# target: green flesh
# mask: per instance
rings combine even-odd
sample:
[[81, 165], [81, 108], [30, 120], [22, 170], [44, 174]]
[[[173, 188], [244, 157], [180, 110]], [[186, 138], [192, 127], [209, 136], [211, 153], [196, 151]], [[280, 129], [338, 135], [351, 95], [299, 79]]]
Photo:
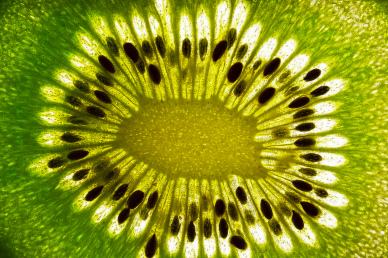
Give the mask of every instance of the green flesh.
[[[340, 3], [325, 1], [261, 1], [243, 2], [247, 8], [245, 23], [236, 25], [245, 15], [225, 16], [225, 26], [216, 25], [218, 1], [168, 1], [172, 27], [162, 27], [167, 47], [166, 58], [161, 58], [152, 42], [153, 57], [140, 57], [161, 69], [161, 82], [156, 86], [147, 74], [141, 75], [123, 50], [123, 43], [130, 39], [140, 52], [141, 34], [128, 35], [115, 30], [115, 22], [121, 16], [128, 25], [134, 16], [155, 17], [159, 22], [165, 20], [166, 12], [160, 14], [152, 1], [107, 1], [1, 1], [0, 6], [0, 113], [0, 156], [0, 257], [150, 257], [153, 233], [157, 240], [155, 257], [204, 256], [212, 252], [214, 256], [254, 257], [382, 257], [387, 254], [387, 143], [387, 71], [387, 4], [370, 1], [352, 1]], [[144, 191], [146, 199], [135, 209], [131, 210], [129, 219], [115, 230], [111, 226], [125, 207], [129, 194], [137, 189]], [[93, 93], [84, 94], [60, 76], [65, 72], [89, 83], [93, 91], [105, 89], [113, 104], [103, 104]], [[198, 42], [202, 37], [196, 29], [196, 17], [203, 9], [210, 22], [207, 54], [202, 62], [199, 56]], [[48, 160], [80, 148], [91, 151], [85, 161], [69, 161], [60, 169], [48, 169]], [[98, 62], [99, 53], [107, 56], [115, 64], [114, 87], [104, 86], [94, 78], [96, 71], [109, 75]], [[217, 42], [228, 38], [228, 29], [238, 27], [236, 41], [216, 63], [210, 59]], [[108, 116], [99, 120], [85, 112], [85, 107], [75, 108], [64, 102], [64, 96], [76, 96], [87, 105], [100, 106]], [[304, 108], [292, 109], [287, 106], [299, 96], [309, 96], [310, 102], [306, 107], [316, 110], [312, 118], [292, 119], [294, 113]], [[281, 47], [290, 40], [296, 43], [294, 51], [285, 50], [280, 66], [272, 76], [263, 76], [266, 64], [282, 54]], [[239, 221], [233, 221], [229, 209], [222, 217], [216, 215], [213, 207], [219, 198], [237, 205]], [[110, 52], [99, 35], [96, 16], [107, 20], [106, 28], [100, 35], [115, 38], [119, 51], [119, 57]], [[301, 214], [306, 228], [310, 228], [315, 240], [303, 238], [305, 234], [297, 229], [284, 205]], [[179, 215], [182, 223], [176, 249], [168, 247], [172, 243], [171, 224], [175, 215]], [[266, 77], [277, 90], [274, 96], [267, 104], [258, 104], [258, 95], [268, 86]], [[82, 33], [96, 41], [98, 54], [87, 54], [78, 37]], [[230, 66], [239, 61], [245, 66], [235, 84], [228, 82], [227, 76]], [[113, 192], [124, 182], [131, 182], [126, 197], [118, 202], [111, 202]], [[254, 72], [253, 67], [258, 52], [272, 38], [278, 42], [272, 52], [267, 49], [261, 52], [262, 64]], [[302, 81], [305, 74], [321, 64], [327, 64], [321, 76], [311, 82]], [[180, 24], [182, 15], [188, 15], [194, 34], [182, 35]], [[85, 201], [86, 194], [98, 185], [105, 185], [102, 194], [92, 202]], [[317, 143], [311, 148], [295, 146], [301, 134], [313, 138]], [[113, 211], [100, 222], [94, 213], [105, 204], [112, 204]], [[71, 178], [76, 170], [93, 167], [86, 180], [76, 182]], [[82, 142], [66, 143], [59, 140], [64, 131], [80, 135]], [[330, 85], [332, 91], [323, 96], [313, 97], [309, 93], [320, 85]], [[147, 198], [157, 188], [159, 195], [157, 205], [146, 213]], [[274, 218], [268, 220], [260, 206], [260, 199], [266, 199], [271, 205]], [[317, 204], [320, 214], [315, 218], [304, 210], [303, 201]], [[229, 236], [223, 240], [218, 229], [220, 218], [225, 218], [229, 226]], [[310, 132], [299, 133], [294, 128], [304, 122], [314, 122], [317, 128]], [[89, 122], [88, 126], [70, 125], [66, 118], [75, 114]], [[308, 65], [298, 70], [292, 60], [302, 54], [309, 57]], [[256, 23], [261, 29], [257, 42], [244, 34]], [[71, 62], [76, 55], [93, 64], [88, 68], [78, 68]], [[248, 84], [242, 96], [236, 97], [232, 91], [243, 78]], [[187, 36], [191, 41], [190, 59], [182, 55], [182, 42]], [[307, 153], [323, 153], [323, 160], [317, 163], [301, 158]], [[305, 192], [294, 186], [297, 179], [309, 182], [314, 190]], [[50, 124], [45, 119], [49, 110], [62, 111], [66, 116], [53, 115], [58, 123]], [[242, 236], [247, 244], [246, 250], [239, 250], [232, 236]], [[192, 244], [186, 234], [192, 219], [197, 231]], [[207, 239], [202, 229], [208, 217], [212, 226], [211, 238]], [[315, 168], [318, 176], [305, 175], [296, 169], [302, 167]], [[248, 51], [240, 60], [235, 56], [243, 43], [248, 44]], [[241, 185], [249, 197], [246, 204], [235, 191]], [[199, 208], [199, 217], [195, 220], [191, 211], [193, 201]], [[107, 159], [111, 161], [101, 173], [96, 166]], [[121, 172], [108, 182], [107, 175], [116, 168]], [[145, 231], [136, 232], [142, 221], [147, 222]], [[288, 71], [287, 64], [292, 74], [282, 82], [281, 76]], [[337, 221], [323, 219], [328, 211]], [[294, 85], [301, 87], [299, 91], [288, 93]], [[212, 207], [205, 210], [204, 195]], [[233, 0], [227, 9], [235, 9], [237, 5]], [[301, 203], [292, 202], [295, 197], [301, 198]], [[64, 95], [54, 95], [59, 90], [64, 91]], [[328, 113], [327, 106], [337, 108]], [[258, 232], [264, 232], [264, 239]]]

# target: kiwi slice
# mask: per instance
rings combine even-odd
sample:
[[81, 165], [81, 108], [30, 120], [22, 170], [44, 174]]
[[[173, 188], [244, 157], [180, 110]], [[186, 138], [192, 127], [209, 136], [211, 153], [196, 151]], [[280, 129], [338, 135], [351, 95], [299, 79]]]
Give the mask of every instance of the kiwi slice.
[[386, 204], [387, 174], [387, 111], [387, 4], [370, 1], [180, 1], [166, 0], [144, 1], [50, 1], [2, 1], [0, 25], [1, 139], [0, 252], [2, 257], [216, 257], [383, 257], [387, 252], [386, 226], [388, 217]]

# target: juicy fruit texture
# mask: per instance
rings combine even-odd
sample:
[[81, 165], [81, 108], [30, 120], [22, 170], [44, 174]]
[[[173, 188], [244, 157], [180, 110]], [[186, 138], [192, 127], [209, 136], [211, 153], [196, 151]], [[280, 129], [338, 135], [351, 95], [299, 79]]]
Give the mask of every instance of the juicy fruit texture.
[[[342, 53], [342, 61], [352, 63], [346, 55], [319, 39], [332, 33], [330, 29], [317, 25], [321, 30], [316, 36], [306, 21], [303, 34], [295, 27], [287, 33], [282, 31], [283, 16], [297, 15], [300, 7], [320, 5], [314, 2], [288, 6], [289, 15], [279, 13], [277, 17], [263, 16], [260, 10], [269, 10], [272, 4], [221, 1], [216, 4], [200, 3], [186, 6], [172, 1], [155, 1], [143, 6], [132, 3], [125, 15], [117, 9], [100, 13], [90, 10], [83, 28], [69, 32], [76, 40], [65, 49], [61, 64], [52, 64], [47, 74], [35, 74], [33, 78], [45, 78], [30, 96], [39, 94], [45, 105], [35, 108], [39, 124], [34, 132], [38, 153], [25, 164], [36, 180], [50, 188], [56, 185], [66, 202], [60, 204], [60, 211], [72, 207], [68, 215], [86, 214], [78, 220], [91, 224], [78, 229], [83, 240], [91, 233], [110, 243], [109, 247], [86, 245], [83, 252], [98, 253], [101, 247], [107, 254], [146, 257], [208, 257], [231, 256], [244, 257], [293, 255], [300, 256], [318, 254], [324, 250], [342, 256], [347, 248], [336, 250], [338, 242], [345, 238], [343, 228], [355, 230], [354, 200], [348, 201], [360, 187], [346, 187], [350, 180], [362, 181], [345, 175], [356, 162], [352, 144], [356, 139], [347, 128], [352, 128], [344, 115], [350, 101], [340, 97], [352, 86], [351, 68], [336, 62]], [[68, 249], [64, 246], [61, 251], [47, 250], [47, 254], [64, 256]], [[361, 145], [358, 153], [363, 153], [368, 147]], [[385, 247], [370, 252], [379, 255]], [[312, 39], [305, 41], [301, 35], [308, 35]]]

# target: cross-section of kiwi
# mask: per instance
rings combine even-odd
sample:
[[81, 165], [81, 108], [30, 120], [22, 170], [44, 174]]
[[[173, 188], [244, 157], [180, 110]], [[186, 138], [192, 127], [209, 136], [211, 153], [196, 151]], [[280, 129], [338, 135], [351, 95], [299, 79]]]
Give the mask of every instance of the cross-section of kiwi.
[[386, 4], [369, 1], [182, 1], [166, 0], [144, 1], [2, 1], [0, 24], [1, 142], [0, 257], [359, 257], [382, 257], [387, 254], [386, 226], [387, 222], [387, 144], [387, 11]]

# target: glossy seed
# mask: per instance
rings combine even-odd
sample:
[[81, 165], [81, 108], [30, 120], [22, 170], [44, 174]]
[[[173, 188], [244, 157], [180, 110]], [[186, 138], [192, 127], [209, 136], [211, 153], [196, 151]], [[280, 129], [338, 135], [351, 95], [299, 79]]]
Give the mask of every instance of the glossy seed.
[[317, 88], [310, 93], [313, 97], [316, 97], [321, 96], [327, 93], [330, 89], [328, 86], [321, 86]]
[[238, 79], [241, 74], [243, 67], [242, 63], [240, 62], [236, 62], [238, 63], [233, 64], [230, 68], [227, 74], [227, 78], [229, 82], [233, 83], [234, 82]]
[[195, 226], [193, 221], [190, 221], [190, 222], [187, 229], [187, 237], [189, 242], [193, 242], [196, 236]]
[[96, 73], [96, 76], [97, 80], [104, 84], [104, 85], [109, 86], [113, 86], [113, 82], [108, 78], [104, 75], [100, 73]]
[[195, 221], [198, 217], [199, 213], [198, 212], [198, 208], [196, 204], [195, 203], [191, 203], [190, 206], [190, 215], [192, 220]]
[[304, 106], [309, 103], [310, 99], [308, 97], [304, 96], [300, 97], [299, 97], [292, 101], [288, 106], [290, 108], [299, 108]]
[[236, 29], [232, 28], [228, 31], [227, 37], [228, 49], [231, 48], [231, 47], [234, 43], [236, 39], [237, 35], [237, 33]]
[[269, 220], [273, 217], [273, 214], [272, 209], [269, 203], [264, 199], [262, 199], [260, 203], [260, 207], [261, 211], [265, 217]]
[[328, 192], [324, 189], [320, 188], [316, 189], [315, 190], [315, 194], [320, 197], [324, 198], [328, 196]]
[[86, 109], [88, 113], [96, 117], [100, 118], [104, 118], [106, 115], [104, 111], [100, 108], [95, 106], [88, 106]]
[[189, 39], [187, 38], [185, 38], [182, 43], [182, 52], [183, 56], [186, 56], [184, 57], [189, 58], [191, 54], [191, 43]]
[[304, 222], [302, 218], [299, 213], [298, 213], [294, 211], [292, 211], [292, 222], [295, 227], [300, 230], [303, 229], [304, 225]]
[[172, 235], [177, 235], [179, 232], [181, 225], [181, 224], [177, 215], [175, 215], [171, 223], [170, 227], [170, 231]]
[[314, 162], [318, 162], [322, 160], [322, 156], [318, 154], [312, 153], [307, 153], [309, 154], [304, 154], [300, 156], [303, 159], [307, 161]]
[[148, 241], [145, 247], [145, 254], [147, 258], [150, 258], [154, 256], [156, 252], [158, 244], [158, 242], [155, 234], [154, 233]]
[[210, 220], [211, 219], [206, 218], [204, 221], [203, 230], [205, 238], [210, 238], [212, 234], [212, 226]]
[[280, 65], [281, 61], [280, 58], [276, 58], [272, 60], [265, 66], [263, 73], [264, 76], [268, 76], [272, 74], [277, 70]]
[[225, 52], [227, 48], [228, 45], [226, 40], [222, 40], [216, 45], [213, 51], [212, 58], [213, 61], [215, 62], [221, 58]]
[[299, 189], [299, 190], [307, 192], [312, 190], [313, 188], [310, 184], [302, 180], [293, 180], [292, 183], [293, 184], [295, 188]]
[[118, 224], [121, 224], [125, 222], [128, 218], [130, 213], [130, 209], [128, 208], [124, 208], [119, 214], [117, 220], [118, 220]]
[[69, 143], [73, 143], [77, 142], [81, 140], [81, 137], [78, 136], [74, 134], [69, 132], [65, 132], [61, 137], [61, 140]]
[[58, 157], [54, 158], [48, 161], [47, 167], [48, 166], [50, 168], [58, 168], [62, 166], [63, 164], [64, 166], [65, 160], [61, 157]]
[[148, 71], [150, 78], [155, 84], [159, 84], [161, 81], [161, 75], [159, 70], [158, 67], [152, 64], [151, 63], [148, 67]]
[[82, 102], [76, 97], [72, 96], [66, 96], [65, 99], [65, 101], [73, 106], [77, 107], [82, 106]]
[[248, 49], [248, 45], [246, 44], [242, 44], [244, 45], [241, 45], [237, 52], [236, 57], [238, 59], [242, 59], [245, 55], [246, 54]]
[[92, 201], [94, 200], [101, 194], [104, 187], [105, 186], [101, 185], [99, 186], [98, 186], [89, 191], [85, 197], [85, 200], [88, 201]]
[[125, 43], [124, 44], [123, 46], [125, 54], [135, 63], [138, 61], [139, 57], [139, 53], [135, 46], [131, 43], [127, 43], [129, 42]]
[[106, 40], [107, 46], [110, 52], [117, 56], [119, 55], [119, 50], [115, 42], [114, 38], [110, 37], [107, 37]]
[[90, 92], [90, 88], [88, 83], [80, 80], [75, 80], [74, 82], [74, 86], [81, 91], [85, 93], [89, 93]]
[[315, 176], [317, 173], [314, 169], [310, 168], [300, 168], [299, 171], [304, 174], [310, 176]]
[[215, 212], [217, 216], [221, 216], [225, 213], [226, 207], [226, 206], [224, 201], [220, 199], [218, 199], [215, 204]]
[[115, 73], [115, 68], [113, 64], [106, 56], [102, 55], [101, 54], [98, 58], [98, 60], [101, 66], [107, 71], [111, 73]]
[[236, 97], [237, 97], [241, 96], [244, 91], [246, 88], [246, 82], [243, 80], [239, 82], [236, 87], [235, 87], [233, 92]]
[[136, 64], [136, 66], [138, 70], [141, 74], [144, 74], [145, 72], [145, 64], [143, 60], [141, 59], [140, 58]]
[[269, 225], [271, 229], [274, 233], [276, 235], [280, 235], [282, 231], [282, 229], [279, 223], [275, 219], [271, 219], [273, 220], [269, 221]]
[[306, 137], [307, 138], [301, 138], [295, 141], [294, 144], [298, 147], [309, 147], [315, 145], [315, 143], [316, 143], [314, 139]]
[[321, 70], [316, 68], [315, 68], [311, 70], [305, 75], [304, 80], [307, 81], [311, 81], [316, 79], [320, 76], [321, 72]]
[[293, 116], [294, 119], [297, 119], [311, 115], [314, 113], [314, 110], [308, 109], [305, 109], [301, 110], [295, 113]]
[[71, 160], [78, 160], [86, 157], [89, 153], [88, 151], [81, 149], [77, 150], [75, 150], [68, 153], [67, 158]]
[[235, 204], [231, 202], [229, 202], [228, 207], [228, 212], [229, 216], [233, 219], [231, 220], [237, 221], [238, 219], [238, 214], [237, 209]]
[[158, 192], [157, 190], [155, 191], [148, 197], [147, 206], [148, 209], [153, 209], [155, 206], [157, 202], [158, 198]]
[[199, 42], [199, 55], [201, 60], [204, 60], [204, 58], [207, 52], [208, 46], [208, 42], [206, 38], [202, 38]]
[[260, 104], [264, 104], [268, 102], [274, 95], [276, 90], [272, 87], [267, 87], [269, 88], [264, 89], [260, 94], [258, 98], [258, 101]]
[[230, 244], [239, 249], [244, 250], [247, 248], [247, 244], [245, 240], [240, 236], [235, 235], [230, 238]]
[[145, 55], [145, 56], [150, 57], [152, 57], [153, 53], [152, 51], [152, 47], [149, 41], [146, 40], [142, 42], [142, 49]]
[[86, 178], [90, 170], [91, 169], [82, 169], [77, 171], [73, 174], [72, 180], [73, 179], [75, 181], [79, 181]]
[[123, 184], [119, 186], [114, 193], [112, 197], [112, 199], [116, 201], [122, 198], [125, 194], [128, 188], [128, 184]]
[[308, 123], [304, 123], [300, 124], [294, 128], [296, 129], [296, 130], [304, 132], [307, 131], [309, 131], [315, 128], [315, 124], [310, 122]]
[[308, 202], [300, 202], [301, 205], [303, 209], [308, 215], [312, 217], [316, 217], [319, 213], [319, 209], [315, 205]]
[[240, 187], [237, 187], [236, 191], [236, 195], [239, 200], [242, 204], [246, 204], [247, 202], [247, 196], [245, 191], [242, 187], [238, 186]]
[[143, 202], [144, 198], [144, 192], [140, 190], [136, 190], [129, 196], [127, 200], [127, 204], [130, 209], [134, 209]]
[[228, 225], [225, 219], [223, 218], [221, 218], [220, 222], [219, 220], [219, 225], [218, 230], [219, 228], [220, 235], [222, 238], [226, 238], [228, 234]]
[[166, 50], [164, 42], [162, 37], [158, 36], [155, 39], [155, 43], [158, 51], [161, 57], [164, 58], [166, 53]]

